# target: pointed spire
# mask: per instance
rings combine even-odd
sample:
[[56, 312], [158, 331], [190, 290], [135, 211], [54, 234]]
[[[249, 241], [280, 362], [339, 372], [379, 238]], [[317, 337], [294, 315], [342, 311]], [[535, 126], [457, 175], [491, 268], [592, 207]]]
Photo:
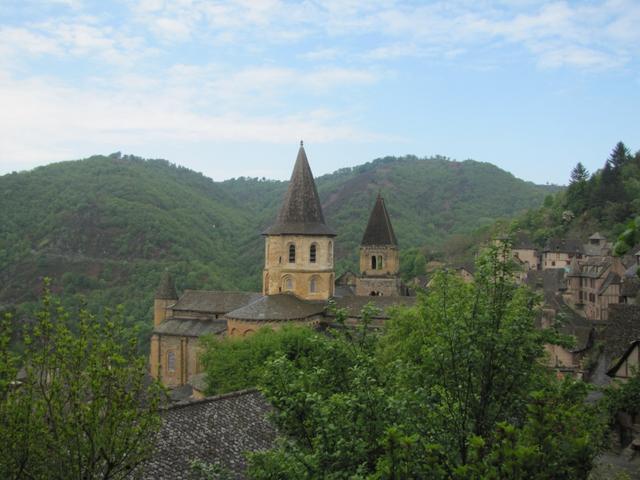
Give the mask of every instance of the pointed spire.
[[287, 192], [284, 198], [276, 223], [264, 232], [265, 235], [280, 235], [289, 234], [312, 235], [324, 235], [335, 236], [335, 232], [326, 225], [315, 183], [307, 158], [302, 141], [301, 141], [296, 161]]
[[172, 300], [177, 300], [178, 296], [176, 291], [174, 282], [167, 269], [162, 275], [160, 283], [156, 291], [155, 295], [155, 299]]
[[362, 240], [361, 245], [390, 245], [397, 246], [397, 241], [383, 198], [379, 192], [375, 204], [372, 211], [364, 234]]

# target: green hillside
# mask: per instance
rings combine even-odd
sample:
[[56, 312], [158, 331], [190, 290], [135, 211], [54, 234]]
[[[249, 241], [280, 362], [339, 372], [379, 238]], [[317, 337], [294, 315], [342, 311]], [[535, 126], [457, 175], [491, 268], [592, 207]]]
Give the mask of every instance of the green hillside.
[[640, 243], [640, 150], [634, 154], [620, 141], [613, 149], [609, 157], [603, 160], [603, 167], [590, 174], [582, 164], [578, 163], [569, 175], [569, 184], [568, 188], [546, 199], [541, 207], [527, 211], [512, 222], [511, 229], [527, 236], [540, 247], [550, 238], [574, 238], [583, 240], [597, 230], [611, 240], [616, 241], [615, 250], [617, 254], [624, 254]]
[[[259, 290], [264, 247], [260, 232], [275, 219], [287, 182], [242, 178], [217, 183], [200, 174], [162, 160], [148, 160], [117, 154], [54, 164], [25, 172], [0, 176], [0, 304], [28, 311], [45, 275], [53, 278], [54, 291], [64, 291], [65, 302], [72, 304], [84, 299], [93, 307], [123, 303], [132, 322], [148, 324], [153, 291], [163, 270], [168, 267], [176, 278], [178, 289], [195, 288]], [[338, 231], [336, 255], [338, 272], [355, 267], [358, 244], [377, 192], [384, 194], [402, 249], [413, 247], [438, 248], [454, 235], [469, 233], [502, 217], [509, 217], [540, 204], [553, 187], [538, 186], [518, 179], [492, 165], [473, 161], [455, 162], [440, 157], [423, 159], [410, 156], [400, 158], [388, 157], [316, 178], [328, 223]]]

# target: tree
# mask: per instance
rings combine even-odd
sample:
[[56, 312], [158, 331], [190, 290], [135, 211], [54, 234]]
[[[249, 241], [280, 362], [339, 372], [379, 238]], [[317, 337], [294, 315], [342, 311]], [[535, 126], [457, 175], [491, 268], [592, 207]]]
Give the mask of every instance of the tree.
[[[127, 477], [151, 453], [155, 433], [160, 426], [159, 405], [163, 397], [163, 390], [158, 384], [147, 379], [145, 359], [138, 356], [136, 338], [125, 328], [120, 310], [114, 313], [107, 310], [101, 320], [84, 309], [73, 319], [52, 296], [46, 285], [41, 305], [32, 327], [25, 334], [25, 351], [19, 358], [10, 354], [8, 342], [10, 318], [5, 318], [0, 335], [0, 445], [0, 477], [7, 479], [119, 479]], [[15, 380], [16, 368], [21, 362], [25, 373], [17, 384]]]
[[632, 159], [630, 152], [623, 142], [619, 141], [616, 145], [608, 158], [607, 163], [614, 169], [618, 169], [628, 163]]
[[571, 172], [570, 177], [570, 184], [573, 184], [587, 181], [589, 177], [589, 173], [582, 163], [579, 161]]
[[318, 345], [314, 359], [301, 366], [282, 355], [270, 360], [261, 380], [261, 389], [276, 409], [274, 418], [284, 438], [274, 450], [250, 455], [250, 475], [255, 479], [331, 478], [393, 479], [408, 478], [453, 479], [510, 478], [540, 478], [581, 479], [588, 472], [599, 446], [601, 431], [596, 412], [583, 402], [586, 390], [581, 382], [561, 382], [541, 364], [545, 342], [562, 340], [554, 332], [535, 329], [537, 297], [513, 281], [513, 264], [507, 246], [491, 247], [478, 263], [475, 283], [467, 284], [447, 273], [438, 274], [430, 291], [420, 298], [416, 308], [397, 310], [383, 335], [372, 334], [367, 327], [370, 311], [363, 314], [364, 324], [355, 332], [330, 332]]
[[318, 343], [320, 335], [309, 328], [304, 326], [287, 325], [278, 331], [268, 328], [261, 328], [253, 335], [247, 338], [227, 337], [223, 339], [211, 336], [201, 339], [204, 349], [202, 360], [205, 369], [208, 394], [213, 395], [257, 386], [264, 369], [269, 359], [279, 355], [284, 355], [293, 361], [304, 362]]

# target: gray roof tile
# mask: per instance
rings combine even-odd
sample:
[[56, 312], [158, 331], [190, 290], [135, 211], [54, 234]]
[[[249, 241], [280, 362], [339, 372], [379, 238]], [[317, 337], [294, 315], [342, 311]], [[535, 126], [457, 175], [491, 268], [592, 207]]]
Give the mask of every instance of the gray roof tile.
[[397, 246], [398, 243], [383, 199], [379, 194], [371, 212], [368, 223], [361, 242], [362, 246], [371, 245], [388, 245]]
[[214, 291], [186, 290], [173, 308], [174, 311], [193, 311], [197, 312], [223, 314], [239, 308], [256, 300], [262, 296], [260, 293], [254, 292], [224, 291]]
[[274, 446], [277, 431], [267, 418], [272, 408], [261, 394], [253, 389], [208, 398], [185, 404], [170, 407], [162, 413], [162, 426], [157, 436], [156, 448], [152, 458], [142, 465], [140, 469], [143, 479], [193, 479], [190, 463], [195, 460], [218, 464], [231, 472], [234, 478], [244, 478], [243, 472], [246, 467], [245, 452], [269, 449]]
[[292, 294], [280, 294], [274, 295], [264, 296], [250, 304], [236, 310], [230, 312], [225, 316], [230, 319], [258, 321], [275, 321], [298, 320], [306, 319], [314, 316], [322, 314], [326, 306], [326, 302], [322, 301], [305, 301]]
[[226, 320], [201, 320], [186, 318], [176, 318], [174, 317], [163, 322], [154, 328], [153, 333], [164, 335], [180, 336], [199, 337], [206, 334], [214, 334], [223, 333], [227, 328], [227, 324]]
[[167, 270], [162, 275], [160, 283], [155, 293], [155, 299], [161, 299], [174, 300], [178, 299], [173, 279]]
[[335, 231], [326, 225], [319, 197], [313, 176], [307, 160], [306, 154], [301, 142], [297, 158], [287, 192], [284, 198], [276, 223], [265, 231], [263, 235], [285, 235], [289, 234], [310, 235], [319, 235], [336, 236]]

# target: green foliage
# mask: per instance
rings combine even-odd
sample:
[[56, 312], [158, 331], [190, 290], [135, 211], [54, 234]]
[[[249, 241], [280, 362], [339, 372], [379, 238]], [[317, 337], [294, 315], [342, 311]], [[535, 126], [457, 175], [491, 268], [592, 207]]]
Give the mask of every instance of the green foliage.
[[284, 355], [273, 357], [262, 370], [261, 389], [275, 408], [274, 419], [283, 437], [276, 449], [250, 455], [250, 476], [257, 479], [354, 478], [384, 479], [417, 478], [448, 479], [548, 478], [585, 479], [600, 445], [602, 426], [597, 412], [584, 402], [587, 390], [581, 382], [559, 381], [540, 364], [544, 344], [555, 339], [554, 333], [534, 328], [536, 297], [513, 282], [509, 251], [495, 246], [480, 260], [476, 284], [465, 284], [444, 273], [436, 277], [434, 288], [412, 309], [398, 310], [382, 335], [373, 334], [367, 329], [371, 310], [363, 312], [364, 323], [355, 333], [347, 329], [333, 332], [319, 340], [309, 362], [292, 361]]
[[[141, 338], [150, 333], [152, 296], [163, 271], [169, 267], [179, 289], [209, 289], [259, 290], [263, 253], [261, 232], [274, 221], [286, 188], [286, 182], [247, 178], [215, 182], [199, 174], [161, 160], [148, 160], [115, 154], [51, 165], [0, 177], [0, 304], [17, 304], [17, 320], [25, 319], [35, 310], [38, 279], [47, 276], [54, 278], [53, 291], [64, 291], [65, 308], [77, 308], [83, 300], [96, 312], [104, 305], [123, 303], [127, 323], [141, 325]], [[339, 233], [336, 251], [338, 275], [347, 269], [357, 270], [357, 249], [377, 192], [384, 193], [402, 248], [438, 246], [454, 235], [465, 235], [484, 225], [538, 205], [552, 188], [526, 183], [491, 165], [471, 161], [453, 162], [441, 157], [421, 159], [410, 156], [398, 158], [389, 157], [319, 177], [317, 181], [327, 220]]]
[[630, 379], [625, 382], [618, 382], [611, 388], [606, 391], [606, 404], [609, 410], [612, 420], [617, 412], [623, 412], [632, 416], [640, 414], [640, 371], [636, 371], [634, 375]]
[[544, 203], [543, 207], [526, 213], [512, 224], [512, 229], [527, 233], [529, 237], [541, 247], [550, 237], [564, 237], [585, 238], [597, 231], [614, 238], [620, 236], [615, 247], [616, 254], [623, 254], [640, 241], [640, 236], [637, 232], [637, 225], [628, 219], [640, 216], [640, 152], [632, 156], [624, 143], [618, 142], [603, 167], [590, 176], [582, 164], [578, 163], [571, 173], [569, 186], [565, 191], [557, 193]]
[[320, 335], [306, 326], [285, 325], [281, 330], [275, 331], [270, 328], [259, 329], [256, 333], [247, 338], [226, 337], [222, 338], [210, 336], [200, 339], [205, 350], [202, 359], [206, 374], [208, 394], [213, 395], [257, 386], [259, 378], [264, 374], [264, 369], [270, 359], [282, 355], [297, 364], [306, 364], [312, 358], [317, 359], [320, 363], [324, 361], [313, 352], [321, 341]]
[[[110, 479], [127, 478], [133, 469], [151, 453], [154, 435], [160, 424], [158, 409], [163, 393], [159, 384], [146, 382], [146, 360], [138, 356], [136, 341], [125, 327], [121, 313], [106, 312], [101, 319], [82, 309], [75, 318], [69, 315], [46, 289], [35, 320], [25, 336], [25, 351], [19, 359], [8, 353], [9, 317], [5, 318], [0, 335], [0, 478], [7, 479]], [[18, 361], [22, 362], [24, 374], [18, 382], [14, 382]]]

